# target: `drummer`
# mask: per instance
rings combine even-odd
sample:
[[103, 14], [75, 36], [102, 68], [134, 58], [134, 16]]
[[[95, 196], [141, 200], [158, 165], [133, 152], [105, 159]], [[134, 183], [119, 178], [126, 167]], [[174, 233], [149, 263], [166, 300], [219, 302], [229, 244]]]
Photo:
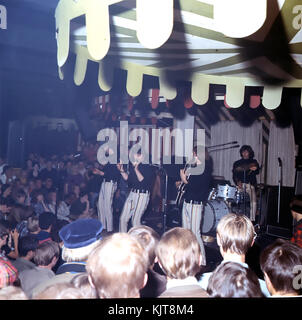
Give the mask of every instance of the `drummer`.
[[258, 175], [260, 170], [259, 169], [259, 165], [256, 159], [254, 159], [254, 152], [250, 145], [243, 145], [239, 150], [241, 157], [241, 159], [234, 162], [233, 167], [233, 178], [234, 182], [238, 187], [240, 191], [246, 191], [250, 198], [250, 217], [249, 217], [251, 221], [255, 221], [256, 217], [257, 205], [256, 192], [257, 180], [256, 175]]

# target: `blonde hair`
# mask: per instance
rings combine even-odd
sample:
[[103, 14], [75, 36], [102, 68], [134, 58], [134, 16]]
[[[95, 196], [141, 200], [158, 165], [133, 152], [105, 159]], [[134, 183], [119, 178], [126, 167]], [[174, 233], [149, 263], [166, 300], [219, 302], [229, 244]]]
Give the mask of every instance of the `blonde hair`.
[[69, 283], [57, 283], [51, 285], [46, 288], [41, 292], [33, 297], [33, 299], [48, 299], [80, 299], [84, 298], [84, 297], [80, 289], [76, 288], [73, 284]]
[[230, 251], [230, 253], [235, 253], [241, 255], [245, 255], [247, 251], [252, 245], [254, 237], [255, 232], [254, 227], [250, 219], [244, 215], [230, 213], [224, 216], [219, 222], [217, 226], [217, 236], [219, 237], [221, 249], [225, 252]]
[[89, 255], [100, 243], [101, 239], [96, 241], [91, 244], [84, 247], [69, 249], [71, 248], [66, 248], [64, 245], [62, 248], [62, 259], [67, 262], [76, 262], [85, 261], [87, 260]]
[[13, 285], [2, 288], [0, 291], [0, 300], [28, 300], [28, 298], [23, 290], [20, 287], [12, 286]]
[[169, 278], [174, 279], [184, 279], [190, 276], [195, 276], [200, 270], [201, 254], [201, 250], [195, 234], [191, 230], [183, 228], [178, 227], [171, 229], [164, 234], [158, 244], [156, 250], [156, 254], [162, 269]]
[[82, 294], [85, 299], [94, 299], [98, 297], [97, 294], [96, 289], [93, 287], [91, 285], [88, 278], [88, 274], [82, 272], [74, 276], [70, 282], [72, 284], [81, 291]]
[[145, 276], [148, 268], [148, 260], [147, 253], [136, 239], [128, 234], [124, 233], [116, 233], [102, 240], [100, 244], [90, 255], [87, 261], [86, 269], [93, 285], [95, 287], [100, 298], [131, 298], [139, 296], [139, 291], [144, 285]]

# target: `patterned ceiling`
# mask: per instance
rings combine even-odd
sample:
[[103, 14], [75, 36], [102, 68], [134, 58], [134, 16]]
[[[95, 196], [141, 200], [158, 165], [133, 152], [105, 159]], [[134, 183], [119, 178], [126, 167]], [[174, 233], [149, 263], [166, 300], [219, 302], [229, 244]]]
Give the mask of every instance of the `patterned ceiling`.
[[209, 88], [211, 84], [224, 85], [226, 89], [226, 104], [232, 107], [239, 107], [243, 104], [246, 87], [263, 87], [262, 105], [269, 109], [275, 109], [280, 105], [283, 88], [288, 87], [302, 88], [302, 6], [300, 0], [237, 0], [150, 0], [109, 0], [105, 1], [91, 0], [61, 0], [56, 9], [57, 42], [58, 46], [57, 56], [60, 78], [64, 78], [64, 66], [71, 51], [76, 55], [74, 74], [74, 82], [80, 86], [84, 80], [89, 59], [98, 65], [99, 71], [97, 80], [102, 91], [109, 91], [113, 84], [114, 69], [119, 68], [127, 71], [127, 90], [130, 96], [138, 96], [142, 89], [144, 74], [158, 77], [159, 81], [160, 95], [170, 100], [175, 99], [179, 85], [185, 81], [191, 84], [190, 93], [192, 101], [201, 106], [209, 100]]

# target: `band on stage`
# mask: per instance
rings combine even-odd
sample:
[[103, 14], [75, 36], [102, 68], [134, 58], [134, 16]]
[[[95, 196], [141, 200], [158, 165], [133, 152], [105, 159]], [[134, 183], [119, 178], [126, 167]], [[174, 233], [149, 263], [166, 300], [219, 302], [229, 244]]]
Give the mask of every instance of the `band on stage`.
[[[157, 202], [164, 202], [174, 212], [178, 213], [179, 223], [182, 227], [190, 229], [195, 233], [200, 244], [201, 250], [204, 250], [202, 239], [206, 236], [215, 236], [216, 227], [220, 219], [226, 214], [230, 212], [247, 215], [255, 224], [258, 218], [257, 177], [260, 171], [259, 163], [254, 158], [254, 153], [250, 145], [243, 145], [239, 151], [241, 158], [233, 163], [232, 172], [233, 184], [219, 177], [213, 176], [213, 162], [207, 147], [202, 157], [198, 154], [196, 145], [192, 151], [192, 157], [185, 163], [181, 165], [170, 164], [162, 166], [154, 166], [144, 159], [144, 154], [139, 150], [134, 153], [133, 158], [128, 164], [124, 164], [120, 161], [116, 164], [106, 163], [101, 170], [95, 169], [93, 173], [103, 178], [97, 202], [98, 217], [106, 230], [110, 232], [117, 228], [119, 232], [126, 232], [132, 226], [137, 226], [143, 224], [142, 219], [148, 207], [152, 211], [164, 211], [168, 207], [162, 208]], [[119, 214], [118, 227], [114, 228], [115, 213], [113, 209], [115, 202], [116, 193], [125, 195]], [[107, 153], [112, 155], [113, 150], [108, 148]], [[199, 167], [203, 167], [203, 170], [196, 171]], [[166, 193], [164, 186], [166, 182]], [[163, 179], [163, 174], [167, 180]]]

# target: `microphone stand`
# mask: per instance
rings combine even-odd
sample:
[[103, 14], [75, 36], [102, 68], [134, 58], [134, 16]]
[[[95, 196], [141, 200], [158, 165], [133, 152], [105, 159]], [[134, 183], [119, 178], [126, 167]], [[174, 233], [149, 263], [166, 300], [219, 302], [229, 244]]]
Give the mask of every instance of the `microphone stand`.
[[278, 210], [277, 219], [277, 223], [279, 223], [280, 217], [280, 208], [281, 196], [281, 192], [282, 176], [282, 162], [280, 158], [278, 158], [279, 165], [278, 176]]
[[160, 167], [160, 170], [164, 172], [165, 176], [165, 185], [163, 201], [163, 234], [166, 230], [167, 212], [167, 207], [168, 203], [167, 199], [168, 181], [168, 175], [166, 171], [163, 167]]
[[162, 208], [163, 218], [163, 234], [166, 230], [167, 212], [167, 207], [168, 203], [167, 199], [168, 181], [168, 176], [167, 172], [162, 165], [157, 165], [151, 164], [151, 166], [156, 167], [159, 169], [159, 172], [164, 172], [165, 176], [165, 186], [164, 191], [163, 204]]

